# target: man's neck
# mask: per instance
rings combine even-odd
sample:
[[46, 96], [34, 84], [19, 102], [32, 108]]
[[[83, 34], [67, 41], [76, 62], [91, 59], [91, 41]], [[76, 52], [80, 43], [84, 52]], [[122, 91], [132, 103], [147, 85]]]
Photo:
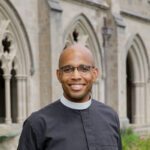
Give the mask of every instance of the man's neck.
[[72, 109], [81, 110], [86, 109], [91, 105], [91, 101], [93, 100], [89, 99], [89, 101], [81, 103], [73, 102], [67, 99], [63, 96], [62, 96], [60, 100], [62, 104], [66, 106], [67, 107], [68, 107]]

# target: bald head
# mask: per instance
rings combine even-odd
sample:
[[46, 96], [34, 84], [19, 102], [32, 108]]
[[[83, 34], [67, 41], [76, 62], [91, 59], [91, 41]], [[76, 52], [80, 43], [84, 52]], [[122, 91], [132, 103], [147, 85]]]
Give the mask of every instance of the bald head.
[[72, 56], [80, 58], [80, 56], [82, 60], [82, 57], [85, 57], [89, 63], [93, 66], [95, 65], [94, 59], [92, 54], [90, 50], [87, 48], [79, 44], [75, 44], [73, 45], [72, 45], [68, 47], [65, 49], [64, 50], [61, 54], [59, 60], [59, 67], [61, 67], [64, 63], [64, 61], [68, 58]]

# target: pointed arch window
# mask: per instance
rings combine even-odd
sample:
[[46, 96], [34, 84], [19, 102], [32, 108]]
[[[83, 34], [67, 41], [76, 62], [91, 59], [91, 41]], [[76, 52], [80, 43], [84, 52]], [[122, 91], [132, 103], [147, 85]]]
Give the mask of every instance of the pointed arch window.
[[98, 99], [96, 100], [100, 99], [104, 102], [102, 94], [103, 93], [105, 92], [101, 91], [103, 89], [102, 86], [104, 85], [100, 84], [102, 85], [99, 84], [102, 78], [103, 74], [103, 63], [101, 54], [101, 50], [97, 37], [95, 33], [95, 31], [87, 17], [83, 14], [79, 14], [81, 15], [76, 16], [73, 20], [68, 26], [64, 36], [64, 47], [68, 47], [66, 46], [73, 44], [78, 43], [82, 45], [83, 45], [89, 49], [90, 49], [93, 54], [93, 55], [96, 60], [96, 66], [99, 68], [101, 68], [99, 74], [99, 76], [93, 87], [93, 98]]
[[0, 124], [22, 123], [24, 121], [28, 114], [28, 92], [27, 88], [28, 82], [29, 77], [34, 73], [34, 69], [32, 53], [31, 48], [26, 31], [24, 27], [24, 25], [22, 21], [11, 3], [7, 1], [0, 1]]
[[127, 117], [129, 118], [129, 122], [133, 124], [145, 124], [148, 119], [149, 118], [145, 118], [149, 115], [147, 113], [149, 108], [147, 106], [148, 100], [146, 94], [146, 93], [148, 86], [148, 82], [150, 74], [150, 69], [148, 56], [147, 51], [143, 42], [142, 39], [139, 34], [135, 34], [129, 41], [127, 46], [128, 52], [126, 62], [126, 68], [127, 82], [126, 80], [127, 86]]

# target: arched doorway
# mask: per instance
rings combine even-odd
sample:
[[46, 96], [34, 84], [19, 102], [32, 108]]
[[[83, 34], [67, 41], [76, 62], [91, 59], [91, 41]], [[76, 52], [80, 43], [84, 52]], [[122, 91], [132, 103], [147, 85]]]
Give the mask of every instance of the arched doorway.
[[146, 118], [147, 114], [146, 113], [146, 108], [147, 110], [146, 104], [148, 100], [146, 96], [146, 92], [149, 74], [149, 62], [147, 52], [143, 42], [141, 38], [138, 34], [136, 34], [129, 40], [128, 51], [126, 59], [126, 76], [127, 98], [127, 116], [131, 124], [143, 124], [146, 122]]

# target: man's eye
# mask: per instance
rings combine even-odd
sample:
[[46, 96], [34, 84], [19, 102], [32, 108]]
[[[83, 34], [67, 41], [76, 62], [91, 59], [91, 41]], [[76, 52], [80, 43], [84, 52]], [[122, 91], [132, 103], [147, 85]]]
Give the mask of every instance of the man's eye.
[[89, 67], [85, 66], [81, 66], [79, 70], [83, 72], [88, 72], [89, 71]]
[[68, 72], [72, 72], [72, 68], [64, 68], [63, 71], [67, 73]]

